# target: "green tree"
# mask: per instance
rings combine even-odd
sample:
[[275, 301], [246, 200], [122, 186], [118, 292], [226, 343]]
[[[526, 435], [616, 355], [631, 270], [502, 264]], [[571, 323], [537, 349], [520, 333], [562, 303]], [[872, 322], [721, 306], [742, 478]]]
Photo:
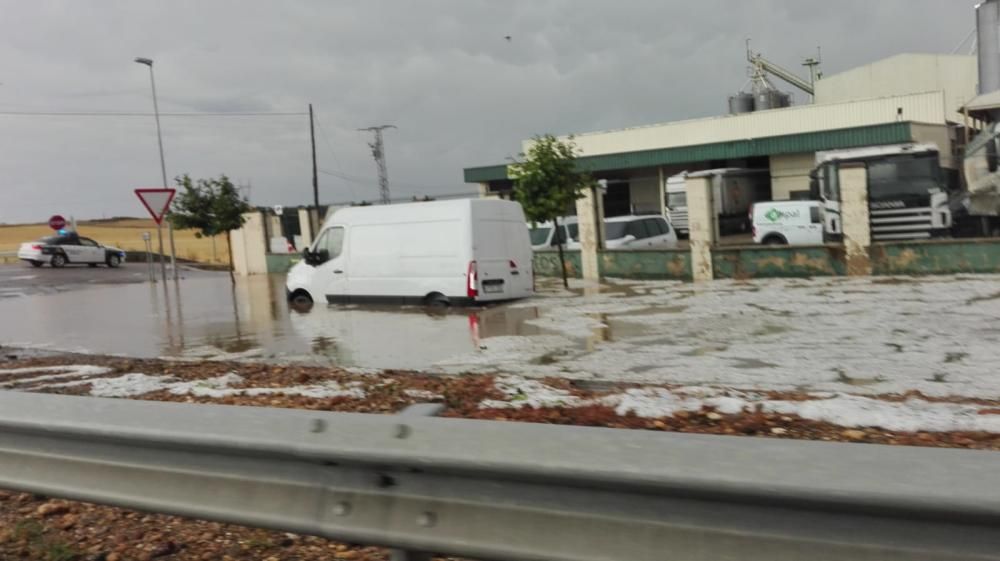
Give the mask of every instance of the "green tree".
[[232, 273], [232, 255], [230, 231], [241, 228], [244, 223], [244, 214], [253, 209], [226, 175], [221, 175], [217, 178], [193, 180], [186, 174], [175, 179], [181, 191], [174, 201], [168, 218], [176, 229], [194, 229], [197, 237], [207, 236], [213, 238], [213, 252], [215, 236], [225, 232], [229, 253], [230, 272]]
[[594, 183], [590, 174], [578, 170], [576, 160], [579, 151], [571, 136], [567, 141], [561, 141], [551, 134], [541, 136], [536, 136], [526, 154], [520, 154], [523, 160], [509, 166], [509, 174], [514, 182], [514, 196], [523, 207], [527, 220], [532, 223], [550, 222], [554, 225], [564, 284], [568, 288], [568, 282], [563, 251], [564, 240], [559, 220], [582, 195], [582, 191]]

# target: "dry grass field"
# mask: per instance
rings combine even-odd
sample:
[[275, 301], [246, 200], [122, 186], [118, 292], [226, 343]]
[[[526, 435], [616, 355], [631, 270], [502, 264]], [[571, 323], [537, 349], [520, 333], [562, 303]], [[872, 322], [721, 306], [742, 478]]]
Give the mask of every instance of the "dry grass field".
[[[154, 252], [158, 249], [156, 241], [156, 224], [150, 219], [120, 219], [108, 221], [78, 221], [77, 227], [80, 235], [93, 239], [102, 244], [118, 247], [130, 251], [144, 251], [145, 247], [142, 235], [145, 231], [151, 234]], [[215, 254], [213, 258], [213, 241], [209, 238], [197, 239], [193, 230], [177, 230], [175, 234], [177, 258], [206, 263], [228, 264], [228, 250], [225, 236], [218, 236], [215, 241]], [[20, 225], [0, 226], [0, 253], [16, 252], [21, 243], [38, 239], [54, 233], [46, 224], [33, 224], [31, 225]], [[164, 251], [169, 255], [169, 244], [166, 225], [164, 225]]]

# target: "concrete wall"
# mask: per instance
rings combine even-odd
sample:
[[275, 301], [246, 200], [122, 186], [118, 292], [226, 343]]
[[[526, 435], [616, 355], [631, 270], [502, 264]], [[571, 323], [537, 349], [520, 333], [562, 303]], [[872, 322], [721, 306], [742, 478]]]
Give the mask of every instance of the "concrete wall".
[[[558, 251], [539, 251], [534, 254], [533, 264], [534, 268], [534, 273], [536, 277], [556, 277], [561, 278], [559, 256]], [[581, 255], [579, 251], [574, 251], [564, 250], [564, 257], [566, 270], [570, 278], [582, 278], [582, 270]]]
[[260, 212], [252, 212], [244, 215], [245, 221], [243, 227], [239, 230], [234, 230], [230, 232], [231, 237], [234, 271], [238, 274], [243, 275], [266, 274], [268, 270], [266, 257], [267, 247], [265, 236], [264, 218]]
[[648, 214], [654, 212], [658, 213], [662, 212], [661, 200], [659, 182], [659, 176], [652, 176], [650, 177], [639, 177], [630, 179], [630, 194], [632, 207], [636, 213]]
[[[873, 275], [889, 275], [1000, 274], [1000, 239], [977, 240], [939, 240], [872, 244], [870, 251]], [[724, 279], [796, 278], [842, 276], [848, 272], [845, 249], [839, 245], [801, 247], [763, 246], [725, 247], [714, 248], [711, 254], [715, 278]], [[681, 250], [663, 251], [608, 251], [600, 253], [601, 273], [603, 277], [649, 280], [692, 280], [690, 254]], [[535, 256], [535, 274], [540, 277], [557, 277], [559, 273], [557, 252], [538, 252]], [[567, 251], [567, 268], [573, 277], [578, 278], [580, 269], [579, 252]]]
[[875, 243], [871, 248], [873, 272], [877, 275], [922, 275], [968, 273], [1000, 273], [1000, 240], [996, 239], [978, 240], [936, 240], [915, 242]]
[[[936, 91], [943, 92], [947, 119], [957, 123], [964, 122], [958, 110], [967, 102], [976, 96], [976, 87], [978, 83], [977, 57], [960, 55], [902, 54], [838, 74], [827, 76], [816, 83], [816, 102], [822, 104]], [[909, 114], [904, 107], [904, 120], [926, 121]]]
[[[605, 278], [615, 278], [645, 280], [672, 280], [691, 281], [690, 252], [683, 250], [664, 250], [662, 251], [605, 251], [599, 253], [600, 275]], [[534, 265], [536, 277], [560, 278], [558, 253], [554, 251], [535, 252]], [[581, 278], [580, 251], [565, 251], [567, 270], [571, 278]]]
[[809, 174], [815, 165], [815, 153], [808, 153], [774, 156], [770, 157], [770, 165], [772, 184], [772, 200], [789, 200], [793, 191], [809, 191]]
[[713, 250], [713, 262], [715, 278], [721, 279], [782, 278], [788, 277], [799, 278], [822, 276], [842, 276], [846, 270], [843, 247], [837, 245], [809, 247], [765, 246], [731, 247], [721, 247]]
[[685, 250], [663, 250], [661, 251], [608, 251], [600, 253], [600, 264], [601, 276], [605, 278], [614, 278], [644, 280], [675, 280], [688, 281], [692, 280], [690, 252]]

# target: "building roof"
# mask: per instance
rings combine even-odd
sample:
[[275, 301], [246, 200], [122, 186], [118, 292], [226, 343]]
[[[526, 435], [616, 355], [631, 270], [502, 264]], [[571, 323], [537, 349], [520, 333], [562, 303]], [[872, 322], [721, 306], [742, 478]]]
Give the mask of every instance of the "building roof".
[[[579, 157], [577, 162], [581, 169], [593, 172], [635, 169], [699, 162], [801, 153], [876, 145], [899, 144], [914, 141], [912, 122], [892, 122], [867, 126], [727, 141], [696, 145], [681, 146]], [[483, 183], [508, 179], [507, 164], [464, 169], [464, 175], [466, 183]]]
[[1000, 90], [978, 96], [966, 103], [963, 109], [971, 113], [996, 110], [996, 109], [1000, 109]]

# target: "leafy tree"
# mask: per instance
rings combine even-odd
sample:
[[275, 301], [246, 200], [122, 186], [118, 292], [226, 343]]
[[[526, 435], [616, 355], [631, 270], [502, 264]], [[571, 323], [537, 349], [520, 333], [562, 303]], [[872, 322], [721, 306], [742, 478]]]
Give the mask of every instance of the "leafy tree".
[[549, 133], [542, 136], [536, 136], [526, 154], [521, 154], [523, 161], [512, 164], [509, 168], [509, 173], [514, 182], [514, 196], [521, 204], [530, 223], [550, 222], [554, 224], [564, 284], [568, 288], [568, 282], [563, 253], [564, 240], [559, 220], [576, 201], [583, 196], [582, 191], [593, 184], [593, 179], [588, 173], [577, 170], [576, 159], [579, 151], [572, 138], [567, 141], [561, 141]]
[[243, 215], [253, 209], [226, 175], [221, 175], [217, 178], [193, 180], [186, 174], [175, 179], [181, 191], [174, 201], [168, 218], [176, 229], [194, 229], [197, 237], [209, 236], [213, 238], [213, 249], [215, 236], [225, 233], [229, 250], [230, 273], [232, 270], [232, 255], [230, 231], [241, 228], [244, 223]]

